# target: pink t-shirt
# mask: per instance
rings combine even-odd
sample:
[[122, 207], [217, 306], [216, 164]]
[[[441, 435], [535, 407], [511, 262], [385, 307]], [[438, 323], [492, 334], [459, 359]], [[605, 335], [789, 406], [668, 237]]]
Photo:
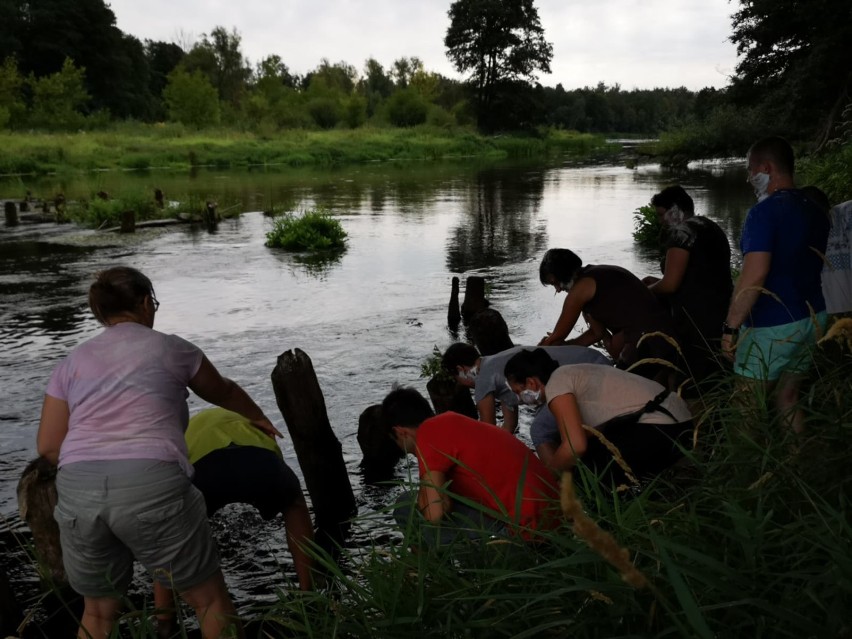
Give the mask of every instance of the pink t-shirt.
[[59, 466], [84, 461], [131, 459], [152, 459], [178, 463], [191, 475], [184, 435], [188, 421], [187, 386], [200, 367], [203, 355], [200, 349], [182, 338], [160, 333], [139, 323], [125, 322], [106, 328], [102, 333], [80, 345], [54, 369], [46, 391], [50, 396], [67, 402], [70, 414], [68, 432], [59, 452]]

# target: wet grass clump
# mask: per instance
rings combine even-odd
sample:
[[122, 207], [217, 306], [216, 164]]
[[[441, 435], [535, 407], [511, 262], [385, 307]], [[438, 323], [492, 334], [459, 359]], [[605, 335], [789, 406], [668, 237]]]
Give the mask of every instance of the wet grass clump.
[[342, 250], [345, 246], [347, 235], [341, 223], [336, 219], [326, 209], [317, 209], [303, 212], [300, 216], [293, 213], [287, 213], [274, 218], [272, 230], [266, 234], [267, 240], [266, 245], [273, 248], [281, 248], [294, 251], [329, 251]]

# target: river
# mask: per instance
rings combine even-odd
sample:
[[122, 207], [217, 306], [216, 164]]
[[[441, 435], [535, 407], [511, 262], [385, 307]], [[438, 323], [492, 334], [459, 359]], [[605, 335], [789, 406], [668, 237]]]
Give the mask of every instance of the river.
[[[735, 246], [743, 217], [753, 198], [740, 163], [701, 163], [676, 176], [654, 164], [638, 166], [562, 164], [386, 164], [329, 171], [200, 172], [191, 175], [162, 172], [96, 174], [86, 177], [0, 180], [0, 198], [21, 197], [27, 189], [44, 198], [61, 191], [71, 200], [103, 189], [113, 194], [136, 190], [218, 200], [220, 207], [237, 205], [247, 212], [222, 222], [215, 233], [187, 226], [143, 230], [131, 236], [97, 233], [68, 225], [30, 224], [0, 229], [0, 522], [8, 572], [17, 591], [29, 598], [38, 581], [18, 545], [26, 528], [18, 521], [15, 487], [23, 467], [35, 454], [34, 441], [44, 389], [52, 368], [72, 347], [101, 330], [87, 309], [86, 292], [93, 273], [111, 264], [130, 264], [150, 276], [162, 305], [156, 317], [156, 329], [181, 335], [201, 347], [222, 372], [242, 384], [286, 434], [269, 380], [279, 353], [298, 347], [310, 355], [325, 398], [330, 421], [340, 441], [363, 520], [355, 526], [353, 544], [381, 543], [394, 535], [380, 509], [394, 496], [394, 489], [364, 485], [359, 471], [360, 451], [356, 439], [358, 416], [368, 405], [379, 402], [395, 382], [426, 390], [419, 368], [436, 344], [442, 350], [453, 341], [446, 320], [451, 278], [471, 275], [485, 276], [492, 307], [503, 313], [515, 344], [534, 344], [554, 325], [563, 300], [538, 282], [538, 262], [547, 247], [568, 247], [588, 262], [619, 264], [642, 276], [658, 272], [656, 257], [637, 249], [632, 240], [633, 211], [668, 183], [681, 183], [694, 197], [697, 211], [718, 221]], [[281, 522], [264, 523], [252, 510], [233, 505], [215, 517], [228, 582], [239, 607], [275, 599], [274, 589], [294, 580]], [[298, 210], [320, 205], [331, 209], [349, 234], [346, 252], [331, 261], [317, 262], [263, 245], [272, 221], [261, 211], [284, 206]], [[281, 444], [288, 464], [299, 467], [286, 437]], [[198, 411], [204, 404], [192, 395], [189, 410]], [[528, 417], [522, 421], [520, 437], [527, 439]]]

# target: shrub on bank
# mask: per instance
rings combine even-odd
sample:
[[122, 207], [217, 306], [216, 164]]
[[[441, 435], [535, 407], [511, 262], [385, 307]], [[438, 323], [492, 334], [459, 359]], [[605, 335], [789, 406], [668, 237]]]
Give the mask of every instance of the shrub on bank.
[[298, 251], [317, 251], [338, 250], [344, 248], [347, 235], [341, 224], [327, 211], [323, 209], [319, 209], [304, 212], [298, 216], [292, 213], [287, 213], [274, 218], [272, 230], [266, 234], [267, 240], [266, 245], [270, 247]]

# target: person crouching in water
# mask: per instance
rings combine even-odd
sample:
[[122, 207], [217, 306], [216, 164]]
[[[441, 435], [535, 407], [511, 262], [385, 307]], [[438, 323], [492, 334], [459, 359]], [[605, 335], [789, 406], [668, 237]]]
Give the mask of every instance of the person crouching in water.
[[[427, 400], [413, 388], [397, 388], [385, 398], [382, 405], [382, 427], [403, 451], [417, 456], [420, 482], [416, 497], [416, 508], [426, 521], [410, 511], [414, 498], [400, 500], [394, 514], [403, 529], [412, 518], [423, 524], [443, 524], [430, 529], [424, 526], [421, 539], [425, 543], [446, 544], [460, 537], [477, 538], [494, 534], [518, 535], [525, 540], [534, 537], [534, 531], [555, 527], [558, 522], [558, 494], [553, 475], [524, 444], [504, 429], [452, 412], [445, 412], [435, 417]], [[436, 539], [429, 535], [433, 531], [438, 534]]]
[[[668, 391], [659, 383], [616, 368], [586, 364], [579, 364], [561, 367], [541, 349], [522, 351], [510, 359], [505, 368], [505, 375], [512, 390], [518, 394], [522, 402], [535, 405], [547, 404], [556, 419], [557, 432], [551, 433], [549, 440], [537, 446], [537, 451], [543, 462], [556, 471], [572, 471], [580, 460], [589, 468], [618, 485], [635, 478], [640, 481], [654, 476], [681, 458], [684, 449], [690, 447], [693, 426], [691, 414], [684, 400]], [[613, 460], [613, 455], [594, 432], [605, 437], [619, 452], [630, 473]]]

